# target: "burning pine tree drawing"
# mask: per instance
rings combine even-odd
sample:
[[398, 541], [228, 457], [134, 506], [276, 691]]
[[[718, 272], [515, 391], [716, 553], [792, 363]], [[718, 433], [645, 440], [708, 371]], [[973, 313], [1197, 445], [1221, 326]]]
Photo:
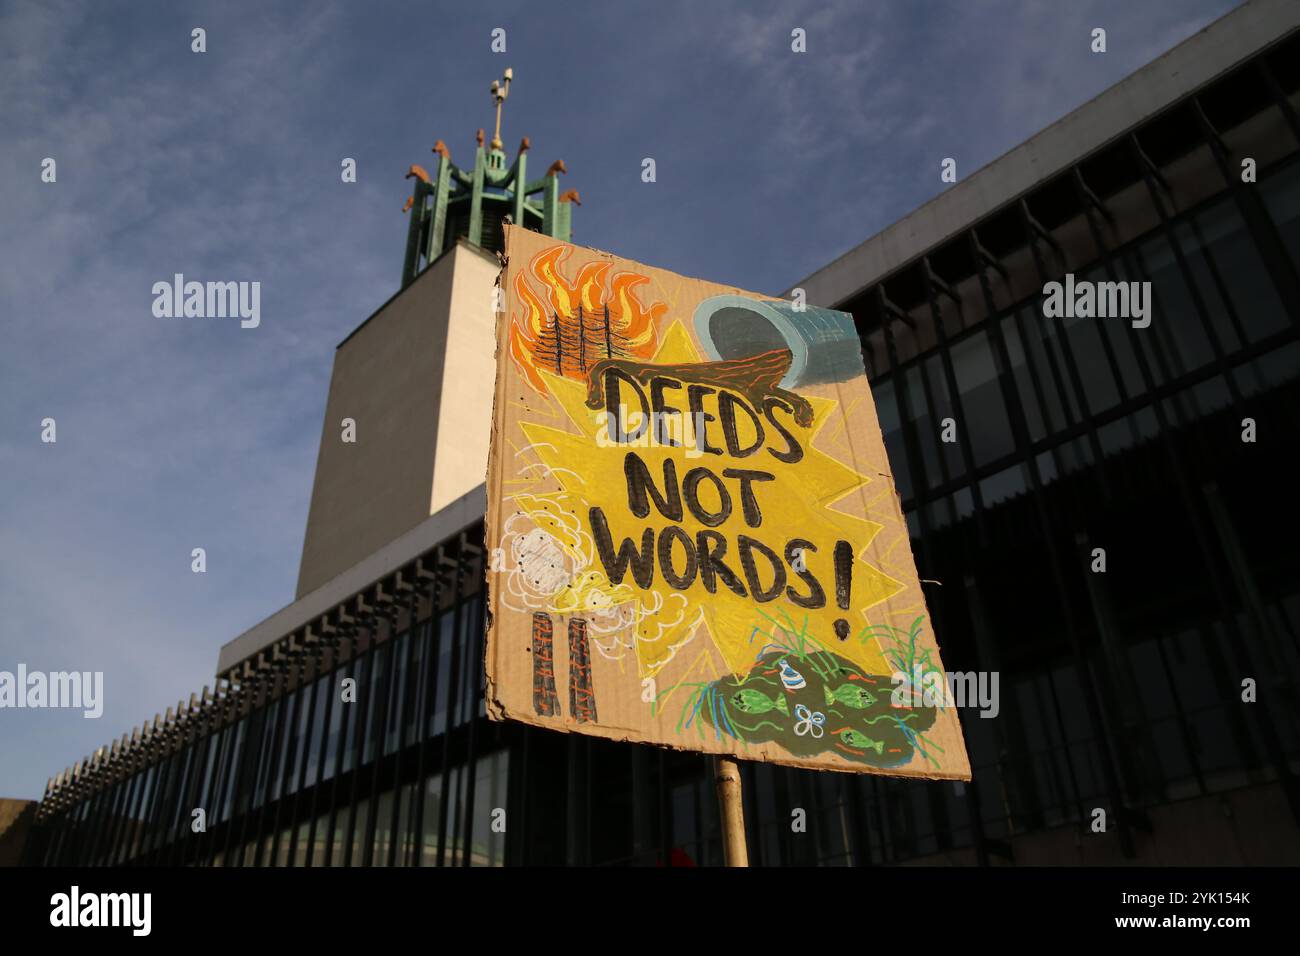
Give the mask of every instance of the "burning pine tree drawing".
[[582, 266], [573, 280], [566, 278], [562, 265], [570, 250], [559, 245], [541, 252], [516, 276], [515, 291], [523, 312], [513, 315], [510, 328], [510, 356], [535, 390], [544, 395], [548, 391], [538, 370], [585, 382], [593, 365], [600, 360], [619, 357], [644, 358], [653, 354], [657, 346], [656, 321], [668, 309], [665, 303], [642, 304], [635, 293], [636, 287], [649, 281], [646, 276], [626, 271], [613, 272], [613, 263], [597, 261]]

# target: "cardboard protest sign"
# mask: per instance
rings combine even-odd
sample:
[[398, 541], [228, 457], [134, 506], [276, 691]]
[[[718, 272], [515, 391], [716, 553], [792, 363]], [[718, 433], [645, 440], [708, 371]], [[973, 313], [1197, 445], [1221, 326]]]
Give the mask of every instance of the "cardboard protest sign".
[[488, 478], [489, 629], [487, 662], [489, 714], [554, 729], [815, 768], [969, 780], [969, 764], [917, 575], [851, 317], [677, 275], [513, 227], [507, 230], [503, 312], [498, 318], [494, 430]]

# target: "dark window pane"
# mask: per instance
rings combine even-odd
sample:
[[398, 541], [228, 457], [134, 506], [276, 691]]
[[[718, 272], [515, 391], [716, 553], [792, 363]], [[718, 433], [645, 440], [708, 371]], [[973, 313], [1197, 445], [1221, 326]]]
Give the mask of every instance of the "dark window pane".
[[342, 753], [342, 765], [339, 772], [347, 772], [356, 766], [360, 750], [360, 739], [362, 719], [369, 697], [368, 689], [374, 653], [367, 653], [357, 658], [353, 671], [356, 693], [354, 702], [345, 702], [340, 697], [335, 706], [347, 710], [347, 738], [344, 742]]
[[272, 799], [277, 799], [284, 791], [286, 772], [291, 770], [296, 754], [296, 748], [299, 736], [299, 726], [303, 715], [294, 713], [295, 704], [300, 697], [300, 691], [295, 691], [284, 700], [281, 706], [279, 718], [280, 724], [278, 731], [280, 738], [279, 753], [273, 762], [271, 788]]
[[417, 634], [418, 640], [409, 666], [410, 696], [411, 706], [405, 711], [406, 737], [408, 743], [415, 741], [419, 734], [419, 721], [425, 709], [429, 688], [423, 687], [430, 662], [432, 621], [425, 621], [419, 625]]
[[[1131, 322], [1121, 321], [1100, 322], [1099, 330], [1109, 343], [1119, 370], [1124, 392], [1129, 399], [1147, 394], [1147, 386], [1136, 354], [1137, 344], [1134, 338], [1149, 332], [1149, 327], [1145, 329], [1134, 328]], [[1123, 264], [1117, 260], [1112, 263], [1114, 281], [1127, 282], [1132, 278]]]
[[403, 708], [406, 704], [405, 696], [406, 690], [407, 660], [411, 637], [409, 630], [393, 642], [393, 675], [387, 695], [387, 716], [383, 744], [383, 754], [390, 754], [396, 751], [403, 714]]
[[1016, 316], [1011, 314], [1000, 320], [1020, 406], [1024, 413], [1031, 440], [1038, 441], [1047, 435], [1048, 424], [1044, 419], [1041, 406], [1034, 388], [1026, 354], [1021, 339]]
[[980, 491], [984, 506], [988, 507], [1021, 494], [1027, 490], [1024, 466], [1017, 465], [999, 472], [980, 482]]
[[1152, 284], [1154, 303], [1151, 326], [1143, 331], [1154, 333], [1147, 344], [1162, 351], [1172, 375], [1176, 376], [1203, 366], [1213, 359], [1212, 348], [1194, 301], [1180, 271], [1172, 247], [1164, 235], [1158, 235], [1140, 244], [1138, 251], [1139, 259]]
[[438, 637], [437, 644], [438, 655], [435, 705], [430, 732], [433, 735], [441, 734], [446, 728], [448, 723], [449, 690], [451, 685], [452, 630], [454, 621], [452, 613], [449, 611], [441, 615], [436, 624]]
[[[953, 479], [964, 474], [965, 470], [961, 444], [969, 439], [957, 429], [955, 407], [949, 392], [942, 357], [935, 353], [925, 360], [926, 372], [929, 379], [932, 400], [931, 415], [937, 429], [937, 435], [949, 477]], [[942, 436], [946, 431], [952, 440], [944, 441]], [[932, 477], [931, 487], [938, 482]]]
[[1278, 229], [1294, 263], [1300, 269], [1300, 162], [1293, 161], [1285, 167], [1272, 173], [1259, 187], [1261, 195]]
[[310, 692], [314, 698], [315, 704], [311, 710], [308, 740], [304, 754], [305, 766], [305, 780], [308, 787], [316, 781], [320, 763], [321, 743], [326, 730], [325, 725], [325, 706], [331, 690], [330, 679], [327, 675], [318, 678]]
[[298, 707], [299, 711], [293, 739], [288, 750], [287, 764], [283, 769], [283, 776], [287, 778], [286, 795], [297, 792], [299, 779], [307, 758], [307, 754], [311, 747], [312, 713], [312, 684], [304, 683], [297, 692], [299, 699]]
[[1300, 343], [1293, 343], [1273, 350], [1260, 357], [1255, 364], [1264, 381], [1273, 386], [1279, 386], [1296, 378], [1300, 373]]
[[424, 788], [423, 831], [419, 856], [421, 866], [434, 866], [437, 862], [439, 829], [442, 816], [441, 783], [442, 778], [439, 772], [430, 776]]
[[[368, 797], [363, 797], [357, 802], [355, 819], [351, 833], [350, 860], [346, 861], [352, 866], [362, 866], [365, 856], [365, 847], [364, 838], [369, 813], [370, 801]], [[348, 853], [346, 844], [342, 850], [342, 854], [346, 860]], [[346, 822], [347, 814], [338, 814]], [[343, 834], [343, 840], [347, 839], [346, 827]], [[339, 860], [340, 864], [345, 861]]]
[[975, 463], [980, 466], [1011, 453], [1014, 449], [1014, 439], [998, 379], [991, 347], [986, 333], [981, 331], [968, 336], [952, 347], [951, 355], [955, 376], [959, 390]]
[[1158, 429], [1158, 422], [1154, 410], [1149, 407], [1099, 428], [1099, 440], [1104, 454], [1109, 455], [1136, 444], [1145, 439], [1153, 437]]
[[365, 734], [362, 751], [362, 764], [367, 763], [374, 758], [376, 750], [375, 743], [377, 737], [382, 740], [388, 700], [389, 661], [393, 646], [391, 639], [372, 653], [371, 678], [367, 685]]
[[906, 454], [906, 448], [892, 379], [881, 384], [873, 385], [872, 390], [881, 429], [896, 489], [901, 499], [909, 499], [912, 494], [912, 484]]
[[1195, 216], [1189, 216], [1175, 228], [1175, 234], [1185, 253], [1194, 284], [1206, 307], [1214, 334], [1225, 354], [1241, 349], [1242, 341], [1231, 319], [1233, 303], [1224, 299], [1220, 286], [1227, 287], [1230, 278], [1222, 271], [1224, 247], [1215, 248], [1216, 239], [1226, 239], [1235, 244], [1248, 239], [1238, 231], [1229, 229], [1223, 214], [1226, 208], [1231, 205], [1231, 199], [1222, 199], [1209, 209]]
[[394, 794], [392, 790], [385, 790], [379, 797], [376, 804], [376, 816], [373, 847], [373, 865], [379, 867], [387, 866], [389, 850], [393, 836], [391, 828]]
[[205, 808], [212, 823], [215, 819], [213, 803], [216, 771], [221, 739], [221, 733], [219, 728], [213, 730], [209, 738], [203, 771], [203, 775], [198, 796], [198, 805]]
[[1198, 385], [1192, 389], [1192, 396], [1193, 404], [1200, 415], [1208, 415], [1231, 404], [1231, 397], [1225, 378], [1221, 376], [1216, 376]]
[[219, 819], [224, 820], [229, 819], [237, 775], [243, 759], [243, 753], [247, 727], [247, 718], [240, 718], [234, 731], [234, 737], [228, 753], [223, 759], [226, 770], [218, 803], [220, 812]]
[[1049, 431], [1058, 431], [1079, 420], [1079, 413], [1066, 366], [1059, 346], [1057, 320], [1042, 316], [1041, 306], [1037, 304], [1021, 311], [1019, 318], [1023, 344], [1027, 346], [1028, 354], [1038, 380], [1041, 399], [1046, 408], [1046, 418]]
[[342, 726], [345, 709], [350, 705], [342, 704], [341, 695], [343, 670], [336, 670], [322, 679], [325, 683], [323, 690], [331, 697], [329, 730], [324, 763], [321, 774], [321, 780], [327, 780], [334, 776], [339, 770], [343, 744], [342, 737]]
[[494, 827], [499, 812], [505, 813], [509, 765], [509, 752], [503, 749], [482, 757], [477, 760], [472, 831], [472, 841], [470, 863], [474, 866], [500, 866], [504, 864], [505, 837], [504, 826], [508, 821], [501, 817], [502, 826]]
[[[1120, 317], [1067, 317], [1061, 319], [1065, 327], [1067, 338], [1090, 411], [1094, 415], [1118, 404], [1120, 397], [1118, 386], [1102, 342], [1102, 325], [1131, 324], [1130, 320]], [[1096, 283], [1108, 281], [1101, 271], [1084, 274], [1083, 280]]]
[[941, 484], [942, 478], [938, 455], [938, 423], [931, 415], [922, 380], [919, 367], [913, 366], [905, 371], [904, 378], [906, 385], [908, 407], [921, 451], [922, 464], [927, 482], [926, 487], [932, 488]]

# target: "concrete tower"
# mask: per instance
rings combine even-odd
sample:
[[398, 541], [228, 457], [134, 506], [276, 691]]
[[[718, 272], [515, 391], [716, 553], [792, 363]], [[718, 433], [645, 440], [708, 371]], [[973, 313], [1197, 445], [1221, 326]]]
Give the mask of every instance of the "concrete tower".
[[511, 69], [490, 88], [496, 107], [495, 135], [486, 149], [480, 129], [472, 172], [456, 167], [443, 140], [436, 141], [433, 174], [414, 164], [406, 175], [416, 181], [404, 209], [411, 214], [400, 290], [336, 348], [296, 592], [297, 599], [314, 591], [485, 481], [495, 378], [495, 289], [503, 246], [502, 222], [513, 222], [567, 241], [572, 205], [579, 202], [576, 190], [560, 194], [558, 176], [566, 171], [563, 160], [554, 161], [542, 178], [529, 182], [525, 176], [529, 138], [523, 138], [513, 163], [507, 167], [500, 134], [502, 109], [512, 78]]

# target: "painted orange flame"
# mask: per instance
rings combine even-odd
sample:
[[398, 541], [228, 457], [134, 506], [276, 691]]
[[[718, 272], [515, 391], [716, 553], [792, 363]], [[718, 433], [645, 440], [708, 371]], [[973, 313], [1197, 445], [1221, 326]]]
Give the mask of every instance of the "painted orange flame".
[[657, 347], [656, 321], [668, 310], [662, 301], [644, 307], [635, 293], [636, 287], [649, 282], [648, 276], [626, 271], [611, 273], [612, 263], [596, 261], [583, 265], [571, 282], [561, 267], [573, 250], [559, 244], [539, 252], [514, 281], [519, 310], [513, 313], [510, 332], [510, 355], [535, 391], [548, 394], [538, 368], [584, 381], [591, 366], [600, 359], [613, 356], [649, 358]]

